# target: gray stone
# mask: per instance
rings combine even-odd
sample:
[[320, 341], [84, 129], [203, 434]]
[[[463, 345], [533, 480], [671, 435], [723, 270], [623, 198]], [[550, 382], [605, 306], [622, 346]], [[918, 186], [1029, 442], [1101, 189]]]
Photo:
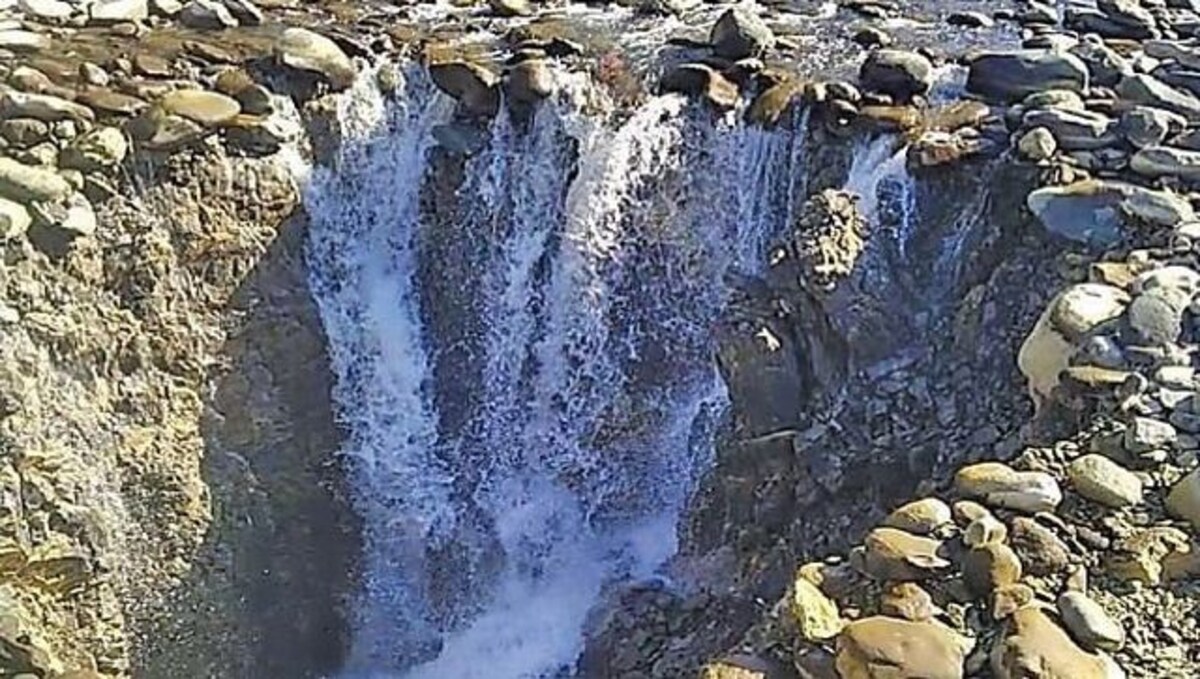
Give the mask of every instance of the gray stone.
[[249, 26], [256, 26], [262, 24], [264, 20], [264, 16], [261, 10], [250, 0], [222, 0], [223, 3], [233, 17], [239, 24]]
[[90, 23], [97, 24], [108, 24], [122, 22], [140, 21], [146, 19], [149, 15], [148, 0], [97, 0], [89, 6]]
[[1042, 50], [1021, 50], [1008, 52], [986, 52], [976, 57], [970, 62], [967, 86], [968, 91], [990, 98], [1010, 102], [1019, 101], [1034, 93], [1050, 89], [1062, 89], [1080, 92], [1087, 90], [1089, 79], [1087, 67], [1079, 58], [1069, 54]]
[[1044, 108], [1053, 108], [1074, 111], [1084, 111], [1086, 107], [1085, 103], [1079, 93], [1070, 90], [1052, 89], [1033, 93], [1023, 99], [1021, 103], [1028, 110]]
[[67, 19], [71, 16], [74, 10], [71, 4], [57, 0], [18, 0], [17, 4], [18, 8], [27, 14], [40, 19], [51, 21], [59, 21]]
[[291, 68], [316, 73], [322, 76], [335, 91], [344, 90], [352, 84], [356, 76], [356, 70], [352, 61], [336, 43], [328, 38], [307, 29], [294, 27], [285, 29], [275, 47], [276, 53], [282, 63]]
[[933, 67], [929, 59], [915, 52], [893, 49], [880, 49], [872, 51], [862, 65], [859, 74], [861, 85], [865, 90], [889, 95], [898, 101], [908, 101], [914, 96], [927, 93], [933, 82]]
[[1152, 225], [1168, 227], [1174, 227], [1181, 223], [1194, 220], [1196, 215], [1191, 204], [1185, 196], [1167, 191], [1158, 191], [1139, 188], [1130, 193], [1120, 205], [1122, 213], [1133, 220]]
[[1118, 139], [1116, 132], [1116, 121], [1104, 115], [1090, 111], [1076, 111], [1054, 108], [1032, 110], [1024, 116], [1024, 123], [1028, 128], [1043, 127], [1049, 129], [1060, 147], [1066, 150], [1086, 150], [1103, 148], [1114, 145]]
[[1043, 187], [1030, 193], [1026, 201], [1027, 206], [1049, 232], [1076, 242], [1102, 246], [1116, 244], [1123, 236], [1124, 215], [1129, 214], [1152, 223], [1169, 225], [1193, 217], [1190, 204], [1181, 197], [1167, 192], [1148, 189], [1132, 184], [1110, 180], [1084, 180], [1064, 186]]
[[1166, 507], [1170, 513], [1189, 522], [1195, 528], [1200, 529], [1200, 468], [1186, 475], [1173, 486], [1166, 499]]
[[1134, 147], [1142, 148], [1161, 144], [1168, 136], [1178, 134], [1187, 126], [1187, 120], [1181, 116], [1166, 110], [1143, 106], [1137, 106], [1123, 113], [1120, 123], [1120, 132]]
[[0, 30], [0, 47], [15, 52], [34, 52], [48, 49], [52, 45], [49, 37], [43, 33], [17, 29]]
[[45, 141], [50, 138], [50, 125], [40, 120], [29, 118], [12, 118], [0, 122], [0, 136], [15, 148], [27, 148]]
[[128, 152], [128, 142], [121, 131], [113, 127], [103, 126], [86, 133], [77, 139], [61, 153], [59, 163], [61, 167], [76, 169], [85, 172], [102, 171], [112, 169], [124, 160]]
[[1071, 636], [1086, 650], [1098, 650], [1117, 651], [1125, 644], [1125, 630], [1106, 613], [1102, 607], [1084, 593], [1076, 591], [1069, 591], [1060, 596], [1057, 603], [1063, 622]]
[[1176, 429], [1169, 423], [1146, 417], [1136, 417], [1125, 431], [1123, 441], [1125, 449], [1131, 453], [1137, 455], [1159, 449], [1172, 447], [1177, 439]]
[[1068, 476], [1075, 490], [1085, 498], [1109, 507], [1121, 508], [1141, 503], [1143, 494], [1142, 482], [1138, 476], [1105, 456], [1093, 453], [1085, 455], [1073, 461], [1068, 467]]
[[1079, 58], [1087, 65], [1092, 86], [1115, 87], [1122, 77], [1126, 74], [1132, 72], [1131, 66], [1126, 58], [1099, 40], [1090, 40], [1086, 39], [1069, 50], [1071, 54]]
[[1200, 100], [1191, 94], [1172, 87], [1150, 75], [1138, 73], [1124, 76], [1116, 87], [1117, 95], [1126, 102], [1158, 108], [1173, 112], [1185, 117], [1191, 122], [1200, 122]]
[[1046, 160], [1052, 157], [1057, 149], [1057, 142], [1050, 130], [1044, 127], [1036, 127], [1024, 133], [1018, 142], [1018, 150], [1023, 157], [1032, 161], [1039, 161]]
[[709, 41], [716, 55], [727, 59], [736, 60], [751, 57], [760, 57], [775, 46], [775, 36], [765, 22], [746, 7], [734, 7], [723, 13], [711, 29]]
[[1130, 159], [1130, 169], [1139, 174], [1150, 177], [1176, 177], [1190, 181], [1200, 180], [1200, 152], [1165, 146], [1149, 146], [1139, 150]]
[[22, 92], [8, 88], [0, 88], [0, 118], [31, 118], [51, 123], [64, 120], [93, 121], [94, 115], [90, 109], [70, 101], [49, 95]]
[[182, 8], [178, 14], [178, 20], [187, 27], [204, 30], [217, 30], [236, 27], [238, 23], [226, 5], [216, 0], [189, 0]]
[[1127, 319], [1136, 343], [1162, 347], [1171, 346], [1177, 342], [1182, 332], [1182, 317], [1190, 299], [1175, 291], [1164, 289], [1156, 289], [1136, 296], [1127, 311]]

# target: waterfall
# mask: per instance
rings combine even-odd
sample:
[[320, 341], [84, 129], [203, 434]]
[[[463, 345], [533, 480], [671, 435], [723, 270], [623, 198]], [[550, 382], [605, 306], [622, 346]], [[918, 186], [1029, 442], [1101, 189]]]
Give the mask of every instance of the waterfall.
[[580, 78], [561, 77], [560, 94], [525, 121], [503, 113], [490, 125], [487, 147], [461, 163], [462, 177], [449, 206], [429, 199], [431, 170], [443, 163], [433, 130], [451, 120], [453, 104], [414, 69], [394, 98], [384, 97], [365, 76], [338, 104], [344, 142], [331, 166], [313, 171], [304, 191], [311, 224], [308, 262], [313, 289], [329, 338], [339, 414], [347, 432], [344, 454], [365, 529], [364, 588], [356, 602], [355, 640], [346, 673], [356, 677], [539, 678], [568, 673], [579, 651], [584, 620], [605, 584], [650, 576], [675, 550], [675, 523], [708, 462], [728, 398], [715, 366], [712, 328], [721, 316], [732, 274], [754, 275], [762, 265], [768, 242], [785, 229], [803, 198], [803, 130], [770, 132], [744, 128], [735, 116], [719, 119], [673, 95], [651, 98], [626, 117], [583, 110]]

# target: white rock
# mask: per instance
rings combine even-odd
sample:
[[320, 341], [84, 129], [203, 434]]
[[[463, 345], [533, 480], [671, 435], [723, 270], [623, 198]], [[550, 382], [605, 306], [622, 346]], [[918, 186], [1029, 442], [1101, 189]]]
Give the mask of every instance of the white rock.
[[9, 199], [0, 197], [0, 242], [21, 237], [32, 223], [32, 218], [25, 206]]
[[104, 24], [145, 20], [149, 15], [148, 0], [97, 0], [89, 6], [90, 22], [98, 24]]

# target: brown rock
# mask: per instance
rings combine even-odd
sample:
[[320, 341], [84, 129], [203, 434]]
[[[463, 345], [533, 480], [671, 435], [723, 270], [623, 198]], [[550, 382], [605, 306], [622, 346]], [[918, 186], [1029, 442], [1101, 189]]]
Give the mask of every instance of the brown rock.
[[1070, 551], [1064, 542], [1051, 530], [1032, 518], [1024, 517], [1015, 517], [1012, 522], [1009, 543], [1020, 559], [1026, 571], [1033, 575], [1044, 576], [1062, 572], [1066, 569], [1070, 561]]
[[700, 98], [719, 110], [726, 110], [736, 106], [739, 96], [737, 86], [714, 69], [704, 64], [693, 63], [677, 66], [663, 75], [660, 85], [664, 92], [674, 92]]
[[1027, 512], [1053, 511], [1062, 500], [1061, 490], [1053, 477], [1041, 472], [1019, 472], [1002, 463], [994, 462], [985, 462], [961, 468], [955, 475], [955, 489], [968, 497], [981, 499], [986, 504]]
[[1191, 547], [1186, 534], [1176, 529], [1162, 526], [1138, 530], [1118, 541], [1114, 546], [1114, 552], [1108, 560], [1108, 569], [1116, 576], [1126, 580], [1139, 581], [1149, 585], [1158, 585], [1163, 581], [1165, 562], [1173, 558], [1190, 553]]
[[163, 97], [158, 103], [166, 113], [186, 119], [208, 128], [220, 126], [234, 119], [240, 112], [240, 106], [236, 100], [218, 93], [199, 90], [176, 90]]
[[1200, 468], [1186, 475], [1173, 486], [1166, 499], [1166, 507], [1172, 514], [1189, 522], [1193, 528], [1200, 528]]
[[1007, 618], [1016, 611], [1033, 602], [1035, 595], [1031, 587], [1020, 583], [997, 588], [992, 594], [992, 614], [994, 619], [999, 620]]
[[439, 89], [460, 102], [464, 111], [474, 116], [490, 118], [495, 116], [499, 108], [498, 76], [490, 70], [474, 62], [463, 60], [453, 60], [440, 63], [430, 64], [429, 69], [430, 75]]
[[944, 502], [936, 498], [926, 498], [902, 505], [891, 512], [883, 521], [883, 525], [921, 535], [929, 535], [939, 527], [952, 522], [951, 508]]
[[880, 602], [880, 611], [885, 615], [902, 618], [916, 622], [921, 622], [932, 619], [937, 612], [936, 608], [929, 594], [917, 584], [909, 582], [891, 584], [883, 593]]
[[950, 563], [938, 555], [942, 545], [941, 541], [914, 535], [904, 531], [885, 527], [872, 530], [864, 540], [863, 571], [875, 579], [906, 581], [928, 578], [948, 567]]
[[1069, 635], [1042, 610], [1034, 606], [1027, 606], [1012, 614], [1004, 639], [994, 646], [991, 658], [992, 670], [998, 679], [1114, 679], [1123, 675], [1112, 660], [1105, 656], [1089, 654], [1076, 645]]
[[968, 587], [978, 596], [985, 596], [1000, 588], [1016, 584], [1021, 578], [1022, 570], [1019, 558], [1006, 544], [994, 542], [967, 551], [963, 558], [962, 568], [964, 579]]
[[841, 679], [962, 679], [964, 672], [962, 663], [971, 643], [948, 628], [935, 622], [915, 622], [881, 616], [874, 616], [849, 624], [838, 638], [836, 667]]

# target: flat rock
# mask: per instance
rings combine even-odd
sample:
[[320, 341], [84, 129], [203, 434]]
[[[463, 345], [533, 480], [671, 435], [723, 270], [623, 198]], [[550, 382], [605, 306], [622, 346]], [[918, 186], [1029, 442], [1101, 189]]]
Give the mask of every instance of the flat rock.
[[1121, 625], [1112, 619], [1099, 604], [1082, 592], [1068, 591], [1059, 597], [1057, 604], [1066, 629], [1081, 646], [1090, 651], [1100, 650], [1117, 651], [1125, 644], [1125, 632]]
[[51, 45], [49, 37], [43, 33], [18, 29], [0, 30], [0, 48], [18, 52], [35, 52], [49, 49]]
[[90, 23], [104, 25], [122, 22], [142, 21], [149, 16], [149, 9], [148, 0], [97, 0], [88, 7]]
[[877, 677], [905, 677], [927, 679], [961, 679], [964, 675], [963, 660], [970, 647], [970, 642], [947, 627], [936, 622], [917, 622], [881, 616], [873, 616], [849, 624], [838, 638], [836, 668], [842, 679], [869, 679]]
[[863, 571], [872, 577], [886, 581], [912, 581], [931, 577], [951, 564], [938, 554], [942, 546], [941, 541], [914, 535], [905, 531], [885, 527], [872, 530], [864, 541], [864, 552]]
[[1055, 510], [1062, 498], [1061, 490], [1052, 476], [1042, 472], [1019, 472], [1002, 463], [994, 462], [985, 462], [961, 468], [955, 475], [955, 489], [964, 495], [981, 500], [990, 505], [1032, 513]]
[[340, 91], [349, 87], [353, 82], [357, 73], [353, 63], [343, 50], [332, 40], [324, 36], [304, 28], [291, 27], [283, 31], [275, 47], [275, 51], [282, 63], [291, 68], [318, 74], [325, 79], [333, 90]]
[[1200, 152], [1165, 146], [1148, 146], [1137, 151], [1130, 159], [1130, 169], [1139, 174], [1150, 177], [1176, 177], [1190, 181], [1200, 181]]
[[1150, 528], [1138, 529], [1116, 541], [1104, 564], [1110, 573], [1123, 580], [1139, 582], [1151, 586], [1157, 586], [1163, 582], [1166, 564], [1170, 559], [1191, 553], [1192, 547], [1187, 535], [1181, 531], [1167, 526], [1155, 526]]
[[199, 90], [176, 90], [163, 97], [158, 103], [166, 113], [184, 118], [209, 128], [219, 126], [230, 121], [240, 113], [240, 105], [233, 98], [214, 92]]
[[93, 112], [85, 106], [51, 95], [29, 93], [6, 88], [0, 90], [0, 118], [31, 118], [51, 123], [67, 120], [91, 122], [94, 118]]
[[104, 88], [95, 87], [82, 90], [77, 97], [78, 101], [90, 108], [105, 114], [133, 116], [144, 110], [149, 105], [142, 99]]
[[1123, 238], [1126, 215], [1153, 224], [1169, 226], [1195, 218], [1194, 210], [1185, 198], [1171, 192], [1154, 190], [1121, 181], [1087, 179], [1064, 186], [1043, 187], [1030, 193], [1026, 201], [1027, 206], [1049, 232], [1076, 242], [1097, 246], [1112, 246]]
[[970, 62], [967, 86], [968, 91], [990, 98], [1008, 102], [1019, 101], [1032, 94], [1049, 89], [1063, 89], [1078, 92], [1086, 91], [1088, 84], [1088, 71], [1086, 66], [1079, 58], [1069, 54], [1043, 50], [1021, 50], [1008, 52], [986, 52], [977, 56]]
[[1189, 522], [1194, 529], [1200, 529], [1200, 468], [1187, 474], [1172, 487], [1166, 499], [1166, 507], [1171, 514]]
[[0, 157], [0, 196], [25, 204], [44, 201], [49, 202], [61, 201], [71, 194], [73, 189], [67, 180], [51, 169], [26, 165], [10, 158]]
[[1124, 76], [1117, 86], [1116, 91], [1119, 97], [1126, 102], [1162, 109], [1181, 115], [1191, 122], [1200, 122], [1200, 100], [1191, 94], [1172, 87], [1158, 79], [1146, 74], [1137, 73]]
[[911, 100], [914, 96], [926, 94], [933, 84], [933, 65], [925, 56], [911, 51], [892, 49], [880, 49], [870, 52], [860, 69], [859, 78], [861, 85], [866, 90], [885, 94], [900, 102]]
[[1025, 126], [1031, 128], [1044, 127], [1052, 133], [1059, 147], [1068, 150], [1088, 150], [1104, 148], [1115, 145], [1119, 138], [1117, 132], [1117, 122], [1105, 115], [1086, 110], [1078, 111], [1056, 108], [1049, 108], [1030, 111], [1022, 118]]
[[262, 10], [258, 7], [250, 0], [222, 0], [223, 4], [236, 21], [241, 25], [248, 26], [257, 26], [263, 23], [265, 18]]
[[1009, 621], [1005, 638], [994, 646], [991, 657], [992, 671], [998, 679], [1115, 679], [1125, 675], [1110, 658], [1089, 654], [1074, 643], [1064, 630], [1060, 627], [1042, 610], [1035, 606], [1027, 606], [1014, 612]]
[[1142, 503], [1143, 485], [1138, 476], [1107, 457], [1099, 454], [1087, 454], [1073, 461], [1068, 467], [1068, 476], [1074, 489], [1085, 498], [1109, 507], [1122, 508]]
[[891, 512], [883, 521], [884, 526], [902, 530], [919, 535], [929, 535], [940, 527], [952, 522], [951, 508], [943, 501], [937, 498], [926, 498], [902, 505]]

